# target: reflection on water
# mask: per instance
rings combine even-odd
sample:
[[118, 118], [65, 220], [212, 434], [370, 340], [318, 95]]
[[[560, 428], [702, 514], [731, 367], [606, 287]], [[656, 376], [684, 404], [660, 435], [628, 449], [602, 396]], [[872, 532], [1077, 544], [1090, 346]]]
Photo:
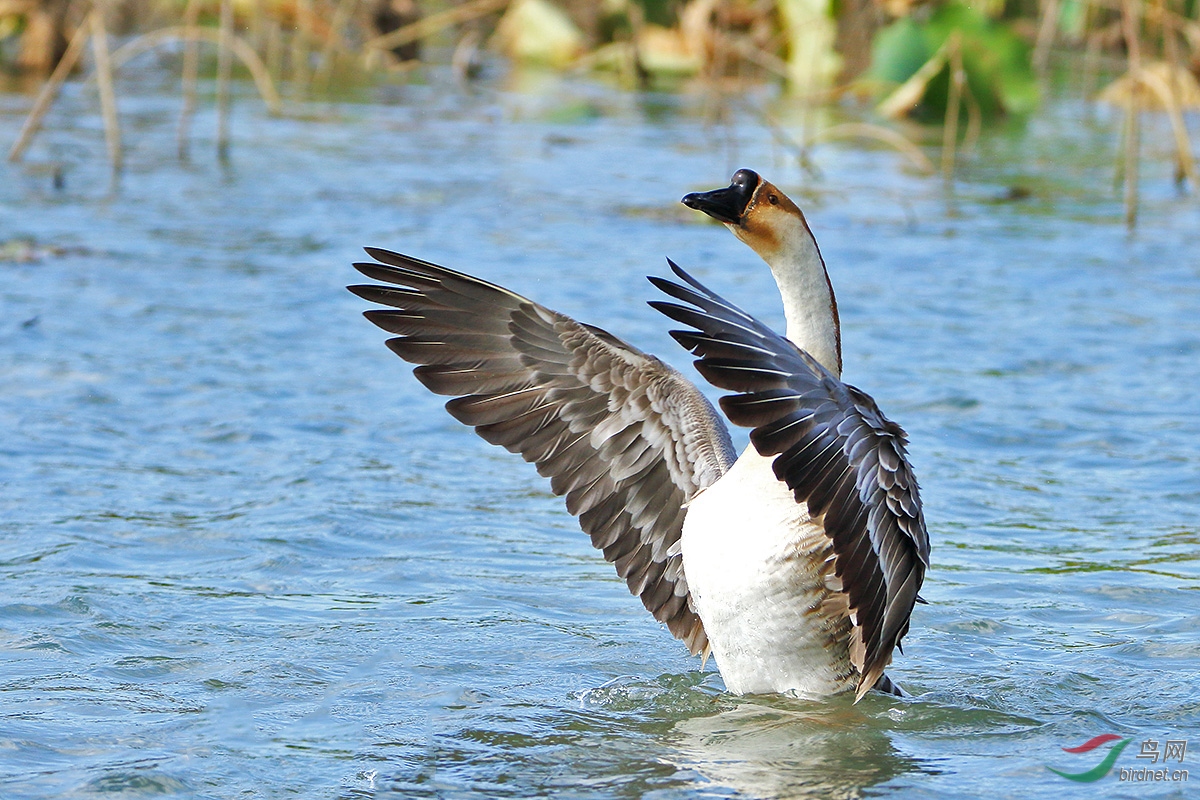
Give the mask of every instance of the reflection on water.
[[876, 786], [919, 767], [914, 760], [898, 755], [887, 732], [876, 727], [875, 721], [842, 698], [819, 704], [763, 698], [760, 702], [744, 701], [718, 714], [681, 720], [673, 729], [672, 743], [678, 751], [677, 765], [694, 770], [711, 781], [749, 797], [794, 798], [859, 798]]
[[[128, 171], [110, 186], [98, 113], [85, 89], [71, 85], [25, 167], [0, 166], [0, 708], [0, 794], [7, 799], [121, 795], [415, 797], [1023, 797], [1071, 790], [1046, 765], [1064, 766], [1062, 749], [1106, 731], [1137, 739], [1185, 738], [1200, 729], [1196, 597], [1199, 586], [1200, 420], [1188, 403], [1199, 391], [1200, 207], [1171, 193], [1169, 171], [1144, 175], [1143, 229], [1129, 237], [1110, 186], [1115, 129], [1074, 103], [1054, 106], [1023, 130], [990, 130], [965, 163], [955, 202], [888, 152], [829, 145], [813, 150], [820, 175], [802, 172], [749, 115], [713, 115], [713, 98], [689, 94], [640, 96], [556, 76], [528, 94], [485, 83], [470, 97], [437, 76], [303, 119], [265, 117], [252, 102], [235, 106], [232, 161], [220, 167], [198, 140], [190, 166], [174, 161], [177, 93], [168, 75], [130, 73], [152, 90], [129, 94]], [[720, 184], [738, 167], [755, 167], [802, 198], [839, 295], [848, 375], [908, 430], [934, 544], [932, 569], [893, 675], [913, 696], [829, 702], [731, 697], [631, 598], [531, 469], [460, 428], [387, 350], [344, 287], [364, 244], [391, 247], [480, 274], [615, 333], [689, 371], [688, 359], [645, 303], [668, 255], [732, 300], [779, 325], [778, 296], [764, 267], [730, 235], [678, 206], [683, 193]], [[0, 141], [14, 138], [29, 99], [0, 93]], [[798, 110], [764, 96], [785, 125]], [[215, 131], [215, 118], [200, 116], [196, 135]]]

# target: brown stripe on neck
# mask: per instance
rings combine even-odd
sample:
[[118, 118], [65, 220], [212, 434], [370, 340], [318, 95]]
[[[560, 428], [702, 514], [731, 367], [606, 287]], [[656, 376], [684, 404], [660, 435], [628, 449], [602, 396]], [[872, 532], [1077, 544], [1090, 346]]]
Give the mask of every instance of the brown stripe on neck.
[[834, 326], [835, 348], [837, 363], [837, 371], [839, 378], [843, 370], [842, 345], [841, 335], [840, 318], [836, 297], [819, 244], [808, 223], [803, 211], [797, 207], [797, 211], [808, 235], [812, 240], [820, 261], [824, 278], [829, 292], [831, 312]]

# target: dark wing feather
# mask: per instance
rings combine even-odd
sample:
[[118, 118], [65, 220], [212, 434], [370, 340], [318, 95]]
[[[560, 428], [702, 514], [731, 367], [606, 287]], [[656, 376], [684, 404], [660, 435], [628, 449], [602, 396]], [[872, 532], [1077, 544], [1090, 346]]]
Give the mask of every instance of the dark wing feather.
[[656, 287], [689, 306], [657, 301], [650, 304], [671, 318], [696, 329], [671, 333], [682, 345], [701, 358], [695, 363], [700, 373], [717, 387], [738, 392], [721, 398], [721, 407], [733, 423], [752, 428], [750, 439], [760, 455], [774, 456], [773, 469], [820, 524], [833, 545], [837, 586], [847, 596], [852, 632], [851, 660], [860, 673], [859, 696], [876, 684], [905, 633], [929, 560], [929, 544], [916, 481], [906, 458], [906, 435], [900, 427], [883, 416], [873, 399], [854, 387], [846, 385], [805, 352], [709, 290], [671, 262], [672, 269], [687, 285], [651, 278]]
[[532, 461], [557, 495], [565, 495], [567, 507], [645, 607], [696, 654], [708, 646], [702, 623], [692, 611], [678, 546], [686, 501], [717, 480], [732, 463], [735, 454], [723, 421], [697, 388], [671, 368], [597, 328], [584, 325], [493, 284], [433, 264], [385, 250], [367, 248], [377, 263], [354, 264], [365, 276], [391, 285], [363, 285], [347, 287], [364, 299], [396, 309], [365, 311], [368, 320], [398, 336], [386, 342], [401, 358], [419, 365], [413, 373], [431, 392], [455, 396], [445, 406], [456, 419], [475, 428], [482, 437]]

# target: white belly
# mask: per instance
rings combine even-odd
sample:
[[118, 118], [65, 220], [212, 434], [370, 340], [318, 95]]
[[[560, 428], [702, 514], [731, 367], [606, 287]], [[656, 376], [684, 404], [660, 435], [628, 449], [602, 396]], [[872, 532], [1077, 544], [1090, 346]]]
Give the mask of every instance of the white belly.
[[829, 545], [819, 527], [810, 520], [806, 508], [796, 502], [790, 490], [772, 474], [771, 461], [748, 448], [726, 475], [691, 501], [683, 527], [681, 546], [684, 569], [696, 610], [703, 623], [716, 661], [728, 689], [735, 693], [789, 692], [809, 696], [824, 696], [853, 687], [857, 676], [848, 658], [850, 623], [843, 613], [828, 613], [835, 603], [824, 581]]

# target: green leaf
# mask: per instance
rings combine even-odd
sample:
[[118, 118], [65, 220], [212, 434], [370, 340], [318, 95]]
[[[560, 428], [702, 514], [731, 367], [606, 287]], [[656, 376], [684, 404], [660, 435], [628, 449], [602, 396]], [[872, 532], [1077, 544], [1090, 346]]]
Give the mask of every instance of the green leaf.
[[[868, 76], [880, 82], [885, 93], [908, 79], [958, 30], [962, 43], [962, 61], [969, 90], [985, 118], [993, 119], [1006, 114], [1022, 116], [1034, 111], [1040, 100], [1040, 90], [1031, 66], [1030, 47], [1002, 21], [993, 20], [976, 10], [959, 2], [952, 2], [940, 7], [922, 23], [907, 17], [897, 21], [880, 32], [873, 46], [873, 64]], [[945, 117], [950, 81], [950, 71], [947, 66], [928, 82], [924, 96], [913, 112], [914, 116], [934, 121]]]

